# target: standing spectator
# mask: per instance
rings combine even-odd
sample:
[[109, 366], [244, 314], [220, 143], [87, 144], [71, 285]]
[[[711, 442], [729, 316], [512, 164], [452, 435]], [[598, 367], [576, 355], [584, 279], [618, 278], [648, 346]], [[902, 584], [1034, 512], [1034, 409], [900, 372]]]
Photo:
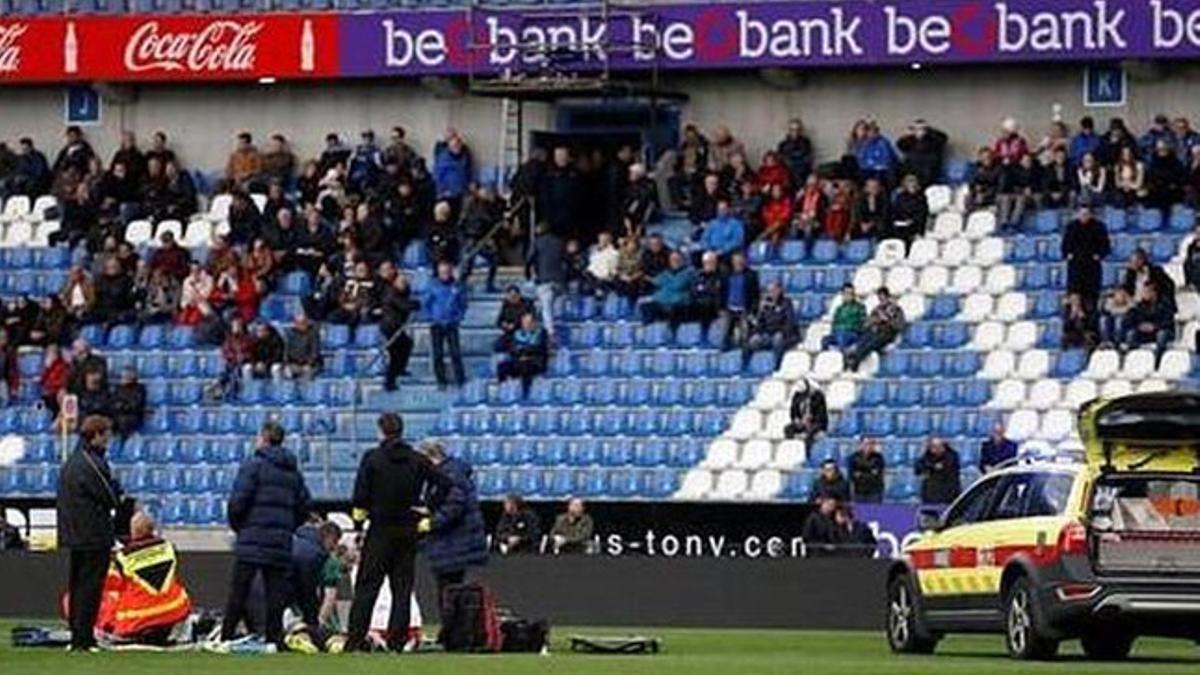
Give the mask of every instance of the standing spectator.
[[644, 233], [646, 225], [655, 220], [661, 208], [656, 183], [647, 174], [646, 164], [635, 163], [629, 166], [628, 173], [629, 184], [626, 191], [622, 210], [624, 222], [622, 236], [638, 239]]
[[590, 292], [601, 298], [614, 289], [617, 278], [617, 268], [620, 255], [613, 243], [611, 232], [603, 231], [598, 234], [598, 242], [588, 256], [588, 260], [584, 275], [585, 291]]
[[124, 439], [141, 430], [145, 417], [147, 401], [147, 394], [145, 386], [139, 381], [136, 369], [130, 365], [122, 370], [121, 381], [114, 389], [111, 396], [112, 421], [116, 433]]
[[849, 348], [859, 340], [867, 317], [865, 305], [858, 298], [852, 283], [845, 283], [841, 291], [841, 300], [834, 312], [831, 331], [830, 335], [823, 339], [823, 349], [834, 347], [844, 350]]
[[446, 587], [464, 582], [467, 568], [487, 564], [488, 552], [484, 519], [478, 501], [476, 484], [472, 467], [463, 459], [448, 454], [444, 445], [436, 441], [426, 441], [418, 449], [447, 480], [448, 485], [432, 484], [425, 497], [425, 502], [430, 513], [431, 525], [429, 534], [422, 545], [431, 569], [435, 576], [438, 598], [444, 598]]
[[1040, 165], [1045, 165], [1049, 163], [1054, 152], [1060, 150], [1065, 153], [1069, 149], [1070, 138], [1070, 130], [1066, 123], [1056, 119], [1050, 123], [1047, 133], [1041, 140], [1031, 153]]
[[1096, 133], [1094, 119], [1090, 116], [1086, 116], [1080, 119], [1078, 132], [1071, 138], [1068, 148], [1068, 158], [1072, 166], [1080, 166], [1085, 155], [1094, 154], [1100, 149], [1101, 139]]
[[488, 266], [486, 281], [486, 292], [491, 293], [497, 292], [495, 282], [500, 256], [498, 240], [502, 234], [495, 227], [504, 220], [504, 205], [490, 186], [477, 186], [472, 191], [463, 209], [461, 220], [461, 226], [468, 242], [468, 249], [475, 251], [465, 259], [464, 279], [469, 278], [474, 268], [476, 258], [483, 258]]
[[268, 643], [284, 650], [282, 621], [287, 595], [293, 533], [303, 524], [309, 511], [310, 496], [295, 455], [283, 447], [285, 436], [284, 429], [275, 422], [267, 422], [260, 432], [255, 453], [239, 467], [228, 503], [229, 526], [236, 534], [234, 570], [220, 638], [227, 642], [234, 639], [239, 621], [245, 617], [245, 603], [255, 577], [261, 573], [266, 593], [265, 637]]
[[859, 338], [846, 353], [845, 361], [848, 370], [857, 370], [858, 366], [872, 353], [880, 351], [896, 339], [904, 329], [906, 322], [904, 311], [893, 298], [886, 287], [881, 287], [877, 292], [878, 304], [870, 313]]
[[942, 174], [945, 152], [948, 142], [948, 137], [944, 132], [932, 127], [923, 118], [918, 118], [908, 127], [908, 132], [897, 141], [897, 147], [904, 156], [904, 170], [916, 176], [920, 186], [925, 187], [932, 185], [940, 180]]
[[7, 407], [17, 397], [20, 387], [20, 372], [17, 346], [11, 339], [7, 330], [0, 327], [0, 379], [0, 407]]
[[886, 464], [876, 439], [867, 437], [861, 440], [856, 451], [847, 460], [850, 483], [852, 488], [854, 501], [862, 503], [878, 503], [882, 501], [884, 493]]
[[886, 236], [903, 240], [908, 250], [914, 240], [925, 233], [929, 217], [929, 208], [926, 196], [915, 175], [909, 174], [902, 181], [901, 189], [897, 194], [891, 212], [891, 221]]
[[1145, 176], [1146, 188], [1145, 206], [1161, 211], [1165, 220], [1169, 218], [1172, 207], [1183, 200], [1185, 186], [1189, 174], [1171, 144], [1161, 139], [1156, 145], [1147, 165]]
[[582, 233], [579, 229], [578, 219], [579, 211], [578, 206], [583, 196], [580, 177], [572, 162], [569, 150], [565, 147], [554, 147], [551, 164], [543, 177], [536, 202], [540, 221], [548, 225], [551, 232], [561, 237], [578, 239]]
[[505, 497], [501, 514], [494, 539], [498, 550], [503, 555], [522, 553], [538, 553], [541, 539], [541, 526], [537, 515], [519, 495], [510, 494]]
[[1172, 130], [1169, 118], [1164, 114], [1159, 113], [1154, 118], [1151, 125], [1137, 141], [1137, 147], [1138, 155], [1148, 161], [1155, 154], [1157, 146], [1161, 143], [1165, 143], [1171, 153], [1175, 155], [1177, 141]]
[[156, 160], [165, 166], [171, 163], [177, 163], [176, 153], [167, 146], [168, 140], [165, 132], [158, 130], [151, 135], [151, 148], [145, 152], [145, 161]]
[[1107, 192], [1109, 188], [1107, 168], [1099, 163], [1095, 154], [1088, 153], [1083, 156], [1076, 173], [1076, 184], [1078, 191], [1077, 203], [1081, 207], [1085, 206], [1094, 207], [1104, 205], [1107, 199]]
[[266, 322], [255, 323], [253, 338], [250, 348], [247, 361], [250, 376], [256, 379], [265, 379], [277, 374], [284, 357], [284, 345], [282, 339], [274, 327]]
[[805, 546], [805, 557], [825, 557], [836, 555], [837, 547], [842, 538], [838, 532], [835, 520], [835, 516], [838, 504], [838, 500], [833, 496], [825, 495], [814, 499], [818, 507], [810, 513], [803, 526], [802, 536]]
[[529, 264], [536, 283], [536, 296], [545, 329], [552, 339], [554, 334], [554, 322], [553, 307], [556, 296], [564, 292], [567, 286], [567, 273], [565, 261], [565, 247], [564, 240], [550, 228], [548, 224], [539, 225], [538, 234], [531, 248]]
[[1001, 168], [990, 148], [981, 148], [977, 154], [977, 160], [973, 168], [968, 190], [967, 206], [969, 211], [991, 207], [996, 204], [1001, 174]]
[[290, 185], [296, 173], [296, 158], [290, 147], [287, 139], [282, 133], [273, 133], [270, 138], [267, 151], [261, 157], [261, 171], [264, 177], [275, 184], [286, 186]]
[[404, 127], [398, 125], [393, 127], [390, 134], [388, 146], [384, 149], [385, 161], [399, 165], [402, 170], [406, 170], [411, 162], [417, 158], [416, 153], [406, 140], [406, 131]]
[[182, 281], [193, 271], [190, 266], [192, 262], [190, 252], [179, 245], [171, 231], [164, 231], [160, 236], [160, 245], [150, 257], [148, 264], [151, 270], [161, 269], [178, 280]]
[[473, 171], [472, 153], [457, 130], [451, 128], [446, 131], [444, 138], [435, 145], [433, 152], [433, 173], [437, 191], [437, 199], [448, 201], [457, 213], [470, 184]]
[[386, 341], [387, 361], [384, 380], [384, 389], [389, 392], [397, 389], [396, 381], [399, 377], [408, 376], [408, 364], [413, 346], [413, 341], [406, 331], [405, 327], [412, 312], [419, 308], [419, 302], [412, 297], [407, 276], [398, 273], [396, 277], [383, 291], [380, 303], [380, 328]]
[[789, 407], [790, 423], [784, 427], [784, 436], [789, 439], [801, 438], [808, 444], [819, 434], [828, 429], [828, 414], [825, 396], [822, 391], [805, 379], [801, 379], [792, 394]]
[[725, 280], [723, 304], [718, 316], [719, 326], [717, 333], [721, 338], [723, 347], [727, 349], [733, 346], [744, 346], [749, 336], [748, 320], [759, 304], [760, 285], [758, 273], [748, 267], [745, 254], [739, 251], [733, 253], [730, 258], [730, 269]]
[[1040, 187], [1040, 177], [1036, 159], [1032, 153], [1026, 153], [1016, 161], [1004, 165], [1001, 172], [997, 198], [998, 210], [997, 220], [1001, 230], [1019, 231], [1026, 209], [1036, 209], [1038, 205], [1036, 192]]
[[1086, 306], [1095, 307], [1098, 298], [1102, 281], [1102, 261], [1111, 253], [1111, 244], [1105, 224], [1095, 218], [1091, 208], [1085, 205], [1079, 209], [1077, 218], [1067, 224], [1061, 247], [1061, 253], [1067, 263], [1067, 292], [1075, 292], [1080, 294]]
[[876, 177], [886, 184], [894, 185], [894, 172], [899, 162], [899, 158], [892, 144], [891, 140], [882, 134], [876, 121], [873, 120], [866, 122], [866, 134], [856, 142], [854, 148], [854, 153], [862, 178]]
[[110, 167], [115, 167], [118, 163], [126, 166], [130, 177], [136, 185], [145, 179], [147, 174], [147, 159], [137, 146], [136, 135], [130, 131], [122, 131], [120, 135], [120, 147], [114, 154], [110, 162]]
[[368, 318], [375, 292], [375, 279], [367, 262], [359, 261], [354, 266], [351, 274], [341, 279], [336, 290], [336, 306], [328, 317], [328, 322], [356, 326], [362, 321]]
[[789, 171], [791, 175], [791, 184], [795, 186], [803, 185], [812, 171], [814, 155], [812, 143], [805, 133], [802, 119], [794, 118], [789, 121], [786, 135], [778, 144], [776, 150]]
[[455, 384], [461, 386], [465, 381], [465, 376], [459, 341], [459, 326], [466, 312], [467, 300], [465, 291], [456, 278], [453, 266], [448, 262], [440, 262], [437, 269], [437, 277], [429, 285], [422, 303], [430, 322], [433, 367], [439, 387], [445, 388], [449, 383], [443, 358], [444, 353], [448, 350]]
[[766, 294], [759, 300], [757, 307], [749, 317], [745, 350], [747, 363], [753, 352], [769, 349], [774, 353], [777, 362], [796, 341], [796, 323], [792, 301], [785, 295], [782, 283], [778, 281], [773, 281], [768, 285]]
[[58, 545], [70, 550], [68, 615], [71, 629], [71, 651], [87, 652], [97, 650], [94, 628], [102, 600], [104, 581], [108, 572], [111, 552], [116, 538], [116, 525], [113, 513], [124, 505], [124, 495], [121, 485], [113, 476], [105, 457], [111, 437], [112, 422], [102, 417], [90, 417], [83, 420], [80, 429], [81, 442], [62, 468], [57, 489], [57, 511]]
[[1082, 348], [1090, 350], [1095, 347], [1097, 340], [1096, 328], [1097, 324], [1096, 317], [1093, 309], [1086, 307], [1079, 293], [1067, 293], [1064, 299], [1062, 315], [1062, 322], [1063, 326], [1061, 344], [1062, 348]]
[[732, 158], [736, 155], [746, 156], [746, 150], [744, 144], [739, 140], [735, 138], [729, 128], [724, 125], [717, 125], [713, 131], [712, 141], [709, 147], [708, 158], [708, 170], [715, 173], [719, 173], [726, 169], [732, 162]]
[[325, 135], [325, 147], [318, 159], [317, 166], [319, 174], [323, 175], [340, 166], [343, 170], [347, 165], [353, 150], [342, 142], [338, 134], [332, 132]]
[[1174, 302], [1166, 298], [1157, 285], [1152, 283], [1143, 289], [1136, 304], [1130, 312], [1126, 322], [1122, 344], [1123, 350], [1127, 351], [1151, 342], [1155, 345], [1155, 364], [1159, 362], [1167, 348], [1175, 340], [1175, 320], [1176, 308]]
[[647, 291], [648, 281], [643, 269], [643, 252], [640, 248], [638, 239], [631, 235], [620, 239], [616, 284], [616, 289], [619, 294], [628, 299], [635, 301]]
[[302, 311], [295, 315], [293, 326], [286, 332], [285, 351], [285, 371], [288, 377], [307, 380], [316, 377], [322, 366], [320, 331]]
[[688, 123], [683, 130], [683, 137], [675, 154], [674, 171], [668, 182], [671, 199], [676, 208], [691, 210], [692, 199], [700, 182], [707, 171], [709, 154], [709, 142], [695, 124]]
[[1066, 208], [1073, 204], [1076, 191], [1076, 176], [1069, 165], [1066, 151], [1060, 147], [1051, 152], [1050, 162], [1042, 168], [1041, 175], [1040, 191], [1043, 197], [1043, 204], [1046, 208], [1059, 209]]
[[999, 134], [991, 149], [993, 156], [1002, 164], [1017, 164], [1024, 155], [1029, 154], [1030, 150], [1026, 139], [1021, 135], [1019, 125], [1014, 118], [1009, 117], [1003, 120]]
[[944, 440], [934, 437], [928, 441], [925, 451], [915, 464], [915, 474], [922, 479], [920, 491], [921, 502], [925, 504], [950, 504], [961, 492], [959, 455]]
[[850, 485], [840, 470], [835, 460], [831, 458], [822, 461], [818, 474], [811, 485], [810, 494], [813, 501], [820, 501], [826, 499], [833, 499], [839, 502], [850, 501]]
[[19, 140], [17, 154], [17, 173], [13, 187], [11, 192], [35, 196], [47, 193], [49, 189], [52, 178], [51, 168], [45, 155], [35, 147], [32, 138], [24, 137]]
[[59, 413], [61, 394], [65, 391], [70, 370], [69, 362], [61, 355], [61, 349], [56, 342], [46, 345], [44, 362], [40, 377], [40, 387], [41, 399], [46, 408], [56, 417]]
[[549, 357], [549, 348], [547, 334], [538, 324], [533, 312], [526, 312], [521, 317], [519, 327], [512, 333], [508, 350], [508, 359], [498, 364], [498, 374], [500, 383], [512, 378], [520, 378], [523, 393], [527, 398], [534, 377], [543, 374], [547, 368]]
[[360, 143], [355, 149], [349, 160], [347, 168], [347, 184], [350, 193], [362, 196], [370, 195], [377, 185], [384, 167], [384, 154], [377, 144], [373, 130], [368, 129], [361, 132], [360, 137]]
[[[714, 251], [726, 262], [735, 251], [739, 251], [745, 246], [745, 223], [731, 211], [730, 204], [727, 199], [721, 199], [718, 203], [716, 217], [706, 223], [700, 238], [700, 245], [703, 251]], [[783, 226], [785, 234], [790, 220], [790, 216]]]
[[244, 131], [237, 134], [234, 151], [229, 155], [226, 167], [226, 179], [240, 187], [245, 188], [262, 173], [262, 158], [258, 150], [253, 144], [252, 135]]
[[568, 501], [566, 512], [558, 515], [550, 532], [555, 554], [585, 554], [590, 553], [594, 531], [594, 522], [591, 515], [586, 513], [583, 501], [578, 498], [573, 498]]
[[995, 469], [1003, 463], [1016, 457], [1018, 450], [1017, 443], [1007, 438], [1005, 434], [1005, 429], [1002, 423], [998, 422], [993, 425], [988, 438], [981, 443], [980, 447], [979, 470], [985, 474]]
[[1187, 163], [1192, 154], [1195, 147], [1200, 146], [1200, 132], [1195, 131], [1191, 126], [1188, 118], [1180, 116], [1175, 118], [1172, 123], [1172, 127], [1176, 143], [1177, 151], [1177, 155], [1181, 162]]

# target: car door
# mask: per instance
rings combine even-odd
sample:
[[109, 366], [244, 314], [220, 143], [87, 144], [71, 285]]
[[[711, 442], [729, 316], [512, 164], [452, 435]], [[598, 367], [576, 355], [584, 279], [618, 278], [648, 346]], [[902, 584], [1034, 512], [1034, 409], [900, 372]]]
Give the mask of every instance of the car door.
[[935, 623], [958, 620], [962, 611], [969, 611], [978, 605], [977, 598], [988, 590], [977, 568], [977, 550], [980, 541], [986, 539], [986, 530], [992, 505], [1005, 477], [993, 476], [980, 481], [953, 503], [946, 513], [938, 531], [927, 535], [909, 551], [912, 564], [915, 568], [928, 618]]

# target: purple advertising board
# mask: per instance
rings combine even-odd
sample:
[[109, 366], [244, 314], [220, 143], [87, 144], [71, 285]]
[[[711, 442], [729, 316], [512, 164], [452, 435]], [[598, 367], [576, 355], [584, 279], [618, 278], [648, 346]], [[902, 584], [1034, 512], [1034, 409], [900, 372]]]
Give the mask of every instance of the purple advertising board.
[[878, 555], [882, 558], [898, 558], [900, 550], [908, 543], [918, 537], [920, 533], [917, 528], [917, 518], [919, 507], [914, 504], [874, 504], [856, 503], [854, 507], [857, 519], [871, 528], [878, 542]]
[[1134, 58], [1192, 58], [1200, 56], [1200, 5], [1194, 0], [1007, 0], [988, 2], [973, 0], [810, 0], [800, 2], [708, 3], [632, 6], [613, 10], [606, 22], [595, 9], [547, 14], [499, 10], [459, 10], [356, 14], [341, 16], [340, 61], [343, 76], [368, 76], [518, 72], [536, 71], [555, 50], [571, 45], [608, 45], [608, 49], [576, 50], [574, 70], [600, 67], [606, 58], [614, 70], [730, 68], [852, 66], [928, 63], [987, 63], [1048, 61], [1106, 61]]

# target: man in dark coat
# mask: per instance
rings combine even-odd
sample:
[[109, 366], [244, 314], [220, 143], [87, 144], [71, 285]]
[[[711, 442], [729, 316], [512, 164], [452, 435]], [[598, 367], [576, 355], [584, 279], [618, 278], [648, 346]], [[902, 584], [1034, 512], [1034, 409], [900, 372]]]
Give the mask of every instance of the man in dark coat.
[[1075, 292], [1080, 294], [1086, 307], [1094, 308], [1099, 297], [1102, 281], [1102, 261], [1111, 253], [1111, 244], [1105, 224], [1095, 218], [1090, 208], [1085, 206], [1079, 209], [1078, 217], [1067, 225], [1061, 246], [1061, 253], [1067, 264], [1067, 293]]
[[1140, 300], [1144, 294], [1145, 287], [1153, 285], [1157, 290], [1158, 295], [1168, 301], [1174, 309], [1176, 290], [1175, 283], [1162, 266], [1151, 262], [1147, 252], [1142, 248], [1138, 248], [1133, 251], [1127, 264], [1123, 275], [1121, 285], [1130, 296], [1136, 300]]
[[808, 517], [803, 526], [802, 535], [805, 545], [806, 557], [826, 557], [837, 554], [837, 546], [841, 541], [841, 537], [834, 519], [838, 501], [835, 497], [827, 495], [818, 499], [818, 507]]
[[802, 121], [798, 117], [789, 121], [787, 134], [778, 144], [776, 149], [790, 172], [793, 186], [800, 186], [804, 184], [812, 170], [814, 153], [811, 141], [806, 135]]
[[101, 603], [103, 586], [108, 570], [110, 552], [117, 535], [115, 512], [128, 510], [121, 486], [112, 475], [105, 457], [112, 430], [111, 422], [105, 417], [93, 416], [83, 419], [80, 430], [80, 444], [63, 467], [60, 475], [57, 497], [58, 545], [69, 550], [68, 615], [71, 629], [71, 649], [75, 651], [95, 650], [94, 627]]
[[879, 449], [879, 441], [872, 438], [864, 438], [860, 443], [857, 451], [847, 459], [848, 469], [854, 500], [858, 502], [875, 503], [881, 502], [884, 494], [885, 460]]
[[927, 504], [949, 504], [961, 493], [960, 464], [958, 454], [941, 438], [931, 438], [925, 451], [917, 461], [915, 467], [915, 474], [922, 478], [921, 489], [921, 502]]
[[898, 139], [897, 147], [904, 156], [905, 171], [916, 175], [922, 187], [932, 185], [940, 179], [948, 140], [947, 135], [940, 130], [930, 127], [924, 119], [917, 118], [909, 128], [907, 134]]
[[137, 372], [133, 367], [127, 367], [122, 372], [122, 382], [114, 388], [110, 398], [110, 403], [113, 413], [114, 426], [117, 433], [123, 437], [127, 437], [140, 429], [144, 421], [147, 399], [146, 387], [138, 381]]
[[79, 338], [74, 341], [72, 348], [71, 368], [68, 376], [67, 389], [70, 393], [80, 394], [83, 390], [86, 374], [91, 371], [97, 371], [101, 373], [101, 386], [107, 387], [107, 360], [93, 352], [88, 342], [84, 338]]
[[981, 443], [980, 452], [979, 467], [982, 473], [987, 473], [1002, 463], [1016, 457], [1018, 449], [1017, 443], [1005, 437], [1005, 429], [1002, 423], [997, 422], [993, 427], [988, 438]]
[[569, 150], [565, 147], [556, 147], [553, 152], [552, 162], [542, 179], [539, 191], [537, 206], [540, 220], [548, 225], [552, 233], [565, 238], [579, 238], [582, 233], [578, 221], [578, 205], [582, 195], [578, 173], [572, 164]]
[[800, 382], [793, 393], [790, 404], [790, 416], [791, 420], [784, 430], [785, 437], [790, 439], [801, 438], [810, 443], [811, 439], [828, 428], [828, 416], [825, 395], [806, 379]]
[[841, 472], [835, 460], [831, 458], [822, 461], [817, 477], [813, 481], [810, 491], [811, 498], [815, 503], [826, 498], [831, 498], [839, 502], [849, 501], [851, 493], [849, 483]]
[[363, 457], [357, 473], [352, 500], [352, 516], [357, 523], [370, 519], [355, 584], [355, 593], [350, 612], [346, 651], [363, 651], [367, 649], [366, 635], [378, 594], [384, 579], [388, 580], [393, 598], [387, 632], [389, 649], [399, 652], [403, 650], [410, 621], [410, 597], [413, 588], [415, 559], [418, 535], [431, 531], [432, 519], [419, 513], [422, 495], [433, 489], [449, 490], [449, 480], [403, 440], [403, 422], [397, 414], [385, 413], [379, 419], [380, 444]]
[[527, 553], [538, 553], [541, 537], [541, 526], [537, 514], [517, 495], [508, 495], [503, 502], [503, 511], [496, 529], [495, 539], [498, 549], [502, 554]]
[[848, 504], [838, 505], [834, 518], [837, 530], [840, 548], [839, 552], [842, 557], [860, 557], [869, 558], [874, 557], [877, 547], [877, 539], [868, 525], [856, 519], [852, 506]]
[[222, 641], [234, 640], [239, 621], [246, 615], [246, 601], [255, 577], [261, 573], [266, 597], [265, 639], [283, 649], [282, 618], [288, 596], [288, 576], [292, 561], [292, 534], [305, 522], [310, 503], [310, 496], [294, 455], [283, 447], [285, 432], [277, 423], [269, 422], [262, 427], [255, 453], [242, 464], [235, 479], [228, 504], [229, 525], [236, 534], [234, 571], [221, 632]]
[[445, 484], [432, 486], [426, 494], [426, 505], [431, 519], [429, 536], [422, 545], [436, 580], [439, 599], [443, 598], [447, 586], [463, 583], [468, 567], [486, 564], [488, 555], [485, 524], [479, 505], [472, 467], [465, 460], [448, 455], [444, 445], [434, 440], [420, 445], [420, 451], [449, 481]]
[[382, 292], [379, 307], [380, 328], [387, 343], [387, 362], [383, 387], [387, 391], [395, 391], [397, 387], [396, 381], [400, 377], [408, 375], [408, 365], [414, 342], [404, 329], [412, 312], [419, 308], [420, 303], [412, 295], [407, 277], [399, 273]]

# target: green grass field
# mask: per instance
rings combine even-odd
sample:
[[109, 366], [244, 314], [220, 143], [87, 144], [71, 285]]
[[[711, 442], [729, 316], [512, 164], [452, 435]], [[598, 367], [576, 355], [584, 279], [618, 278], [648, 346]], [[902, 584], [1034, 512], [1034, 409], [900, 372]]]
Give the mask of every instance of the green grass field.
[[[889, 653], [880, 634], [869, 632], [810, 632], [755, 630], [641, 630], [664, 639], [665, 652], [651, 656], [584, 656], [566, 652], [565, 637], [581, 629], [557, 628], [551, 656], [523, 655], [466, 656], [437, 654], [401, 656], [379, 655], [324, 655], [226, 656], [206, 654], [123, 654], [73, 655], [58, 651], [14, 650], [7, 641], [12, 622], [0, 622], [0, 674], [154, 675], [183, 672], [240, 675], [278, 673], [292, 675], [366, 675], [375, 673], [438, 674], [465, 673], [526, 675], [531, 673], [640, 675], [644, 673], [744, 675], [754, 673], [955, 674], [983, 675], [987, 673], [1197, 673], [1200, 666], [1200, 648], [1183, 641], [1140, 640], [1130, 661], [1114, 664], [1087, 662], [1080, 657], [1077, 645], [1066, 644], [1058, 661], [1042, 664], [1027, 664], [1010, 661], [1003, 654], [999, 636], [979, 636], [948, 638], [933, 657], [896, 657]], [[590, 629], [589, 634], [624, 633], [610, 629]]]

